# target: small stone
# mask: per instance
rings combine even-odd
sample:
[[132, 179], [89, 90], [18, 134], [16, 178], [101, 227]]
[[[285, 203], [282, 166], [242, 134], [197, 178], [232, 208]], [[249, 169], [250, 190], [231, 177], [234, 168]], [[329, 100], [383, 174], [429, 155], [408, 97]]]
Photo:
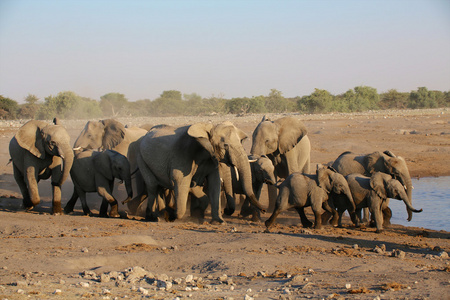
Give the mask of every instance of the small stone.
[[100, 282], [105, 283], [110, 281], [110, 276], [106, 274], [101, 274], [100, 278]]
[[347, 283], [345, 286], [346, 289], [350, 289], [351, 288], [351, 284]]
[[87, 288], [91, 285], [87, 282], [81, 282], [79, 283], [81, 287]]
[[27, 281], [21, 280], [17, 281], [16, 282], [16, 286], [28, 286], [28, 285]]
[[359, 249], [359, 245], [357, 244], [355, 244], [351, 247], [353, 247], [353, 249]]
[[228, 276], [225, 274], [221, 275], [218, 279], [219, 281], [224, 282], [227, 280]]
[[315, 274], [315, 271], [311, 268], [308, 269], [308, 274]]
[[64, 285], [65, 284], [65, 280], [60, 279], [59, 282], [59, 284]]
[[257, 274], [257, 276], [264, 277], [268, 276], [267, 275], [266, 273], [262, 271], [258, 271]]
[[25, 294], [25, 291], [21, 289], [18, 289], [16, 292], [19, 294]]
[[162, 274], [158, 276], [158, 280], [162, 281], [166, 281], [169, 280], [169, 276], [165, 274]]
[[185, 281], [187, 283], [189, 283], [193, 281], [193, 276], [194, 275], [190, 274], [186, 276]]
[[406, 254], [404, 253], [406, 252], [396, 249], [394, 250], [393, 250], [391, 255], [392, 257], [396, 257], [402, 259], [404, 259]]
[[111, 294], [111, 291], [108, 289], [104, 288], [102, 291], [102, 294], [107, 295]]
[[148, 293], [148, 290], [142, 287], [139, 287], [138, 290], [138, 292], [142, 293], [144, 295], [148, 295], [149, 291]]
[[302, 284], [305, 280], [305, 278], [301, 275], [296, 275], [292, 277], [289, 281], [289, 283], [294, 285], [298, 284]]
[[254, 298], [246, 294], [244, 297], [244, 300], [254, 300]]
[[290, 295], [291, 293], [291, 292], [288, 288], [284, 288], [282, 291], [283, 295], [284, 294]]
[[449, 258], [449, 256], [447, 252], [443, 251], [439, 253], [438, 256], [438, 257], [443, 258]]
[[90, 252], [89, 251], [87, 247], [83, 247], [81, 250], [82, 252], [86, 253]]
[[56, 289], [53, 293], [53, 294], [58, 295], [59, 295], [63, 292], [62, 291], [61, 289]]

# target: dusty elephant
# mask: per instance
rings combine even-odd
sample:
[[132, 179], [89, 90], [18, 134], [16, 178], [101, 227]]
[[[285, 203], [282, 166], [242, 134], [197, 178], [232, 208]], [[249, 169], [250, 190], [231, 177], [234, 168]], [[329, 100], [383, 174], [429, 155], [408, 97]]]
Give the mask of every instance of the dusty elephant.
[[[235, 194], [244, 194], [242, 186], [242, 178], [239, 177], [234, 168], [222, 163], [219, 164], [219, 169], [222, 181], [222, 191], [226, 198], [226, 206], [223, 214], [231, 216], [234, 212], [236, 208]], [[273, 163], [268, 157], [264, 155], [259, 157], [250, 156], [248, 156], [251, 169], [252, 185], [255, 196], [259, 199], [259, 194], [264, 183], [274, 185], [276, 182]], [[250, 203], [247, 200], [246, 203]]]
[[350, 189], [344, 177], [333, 169], [329, 167], [319, 167], [314, 175], [295, 172], [290, 175], [280, 184], [278, 197], [277, 197], [274, 211], [270, 217], [265, 223], [267, 228], [271, 227], [275, 221], [276, 217], [282, 212], [290, 208], [295, 208], [299, 214], [303, 227], [310, 227], [312, 225], [310, 221], [302, 217], [302, 208], [311, 206], [315, 216], [315, 228], [320, 229], [322, 225], [322, 214], [326, 211], [333, 214], [336, 219], [338, 214], [328, 203], [330, 193], [345, 195], [348, 204], [352, 207], [351, 211], [355, 210], [355, 204], [352, 198]]
[[[104, 119], [106, 120], [92, 121], [88, 121], [75, 142], [73, 147], [78, 151], [104, 149], [114, 150], [128, 158], [130, 164], [131, 172], [134, 172], [137, 168], [136, 156], [138, 144], [139, 144], [138, 140], [147, 133], [146, 129], [135, 127], [126, 127], [119, 121], [112, 119]], [[138, 196], [144, 193], [145, 187], [142, 177], [139, 171], [137, 171], [134, 176], [133, 183], [133, 189]], [[130, 208], [131, 213], [135, 213], [137, 209], [137, 206]], [[129, 205], [135, 202], [128, 202]]]
[[[345, 176], [353, 173], [362, 174], [366, 176], [370, 176], [375, 172], [382, 172], [390, 175], [402, 183], [406, 190], [407, 195], [410, 201], [412, 201], [412, 191], [413, 187], [409, 171], [404, 158], [399, 156], [394, 155], [391, 151], [385, 151], [382, 153], [378, 151], [364, 155], [359, 155], [349, 152], [342, 153], [334, 162], [332, 166], [340, 173]], [[412, 213], [407, 207], [408, 217], [409, 222], [412, 218]], [[365, 216], [366, 221], [368, 216]]]
[[102, 152], [87, 150], [80, 153], [77, 153], [70, 173], [74, 186], [74, 190], [71, 198], [66, 205], [64, 209], [66, 214], [72, 212], [77, 199], [80, 198], [82, 205], [83, 211], [85, 215], [92, 215], [86, 201], [86, 193], [91, 192], [97, 192], [103, 198], [99, 215], [103, 217], [107, 217], [107, 212], [108, 204], [111, 204], [110, 217], [118, 217], [118, 203], [112, 195], [114, 184], [114, 179], [119, 179], [124, 181], [128, 197], [127, 200], [132, 198], [133, 194], [131, 183], [131, 176], [130, 165], [126, 157], [116, 151], [110, 150], [106, 150]]
[[[271, 160], [275, 168], [275, 175], [277, 179], [282, 178], [286, 178], [291, 174], [295, 172], [306, 173], [310, 173], [310, 155], [311, 147], [310, 142], [305, 125], [299, 120], [290, 116], [281, 118], [274, 121], [269, 120], [264, 116], [262, 120], [257, 126], [253, 133], [253, 137], [251, 150], [251, 154], [257, 157], [265, 155]], [[268, 186], [269, 194], [269, 202], [271, 207], [275, 202], [277, 190], [274, 186]], [[256, 211], [250, 209], [241, 211], [241, 215], [245, 216], [251, 214], [255, 217]], [[301, 207], [302, 215], [306, 218], [303, 211]], [[256, 195], [260, 192], [255, 191]]]
[[[347, 181], [351, 191], [356, 207], [356, 217], [351, 217], [357, 227], [361, 218], [361, 209], [365, 207], [369, 208], [371, 213], [374, 217], [375, 223], [377, 228], [376, 232], [381, 232], [383, 229], [383, 225], [385, 226], [389, 224], [389, 220], [392, 214], [390, 209], [388, 209], [389, 202], [389, 198], [403, 200], [409, 211], [417, 213], [421, 212], [422, 209], [418, 210], [413, 207], [411, 201], [406, 192], [402, 184], [398, 180], [394, 179], [391, 175], [380, 172], [376, 172], [370, 177], [364, 176], [360, 174], [351, 174], [346, 176]], [[337, 206], [340, 218], [345, 208], [345, 204], [339, 202]]]
[[246, 194], [257, 207], [262, 208], [257, 201], [252, 189], [250, 164], [241, 142], [246, 137], [245, 133], [238, 129], [230, 121], [215, 125], [204, 123], [199, 123], [178, 128], [165, 125], [154, 126], [141, 140], [137, 160], [139, 168], [143, 176], [148, 193], [148, 203], [146, 213], [146, 219], [152, 221], [158, 221], [158, 214], [154, 210], [155, 199], [161, 189], [169, 189], [174, 191], [174, 195], [176, 210], [170, 218], [172, 220], [181, 218], [185, 215], [187, 201], [190, 188], [207, 183], [207, 193], [211, 206], [212, 222], [223, 222], [220, 210], [220, 177], [218, 163], [223, 162], [236, 167], [243, 182], [243, 188]]
[[51, 178], [53, 196], [52, 203], [53, 201], [52, 210], [53, 214], [57, 214], [61, 213], [61, 186], [68, 177], [74, 158], [69, 135], [64, 127], [60, 125], [50, 125], [42, 121], [32, 120], [23, 125], [9, 143], [9, 150], [12, 162], [13, 162], [14, 176], [23, 196], [23, 206], [27, 209], [31, 209], [40, 203], [40, 198], [38, 190], [38, 182], [43, 179]]

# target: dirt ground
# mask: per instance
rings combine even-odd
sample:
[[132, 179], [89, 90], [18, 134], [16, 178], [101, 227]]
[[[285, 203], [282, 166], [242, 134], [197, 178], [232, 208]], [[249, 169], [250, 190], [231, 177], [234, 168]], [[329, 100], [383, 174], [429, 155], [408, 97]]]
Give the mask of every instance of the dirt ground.
[[[224, 225], [201, 224], [188, 218], [172, 223], [148, 223], [136, 218], [109, 219], [83, 216], [80, 204], [75, 205], [75, 214], [54, 216], [50, 214], [51, 202], [50, 182], [44, 181], [39, 184], [42, 203], [29, 213], [21, 209], [21, 196], [12, 175], [12, 165], [6, 165], [9, 159], [8, 143], [23, 122], [0, 122], [0, 262], [0, 299], [78, 299], [82, 298], [99, 299], [145, 298], [158, 299], [449, 299], [450, 291], [450, 232], [394, 225], [377, 235], [374, 228], [354, 228], [346, 217], [344, 228], [334, 228], [328, 225], [321, 230], [303, 229], [294, 210], [282, 213], [270, 233], [266, 232], [263, 223], [255, 223], [237, 216], [227, 217]], [[308, 129], [312, 145], [312, 163], [328, 163], [347, 150], [359, 153], [389, 150], [405, 158], [413, 177], [450, 176], [450, 109], [444, 109], [371, 112], [357, 114], [293, 115], [304, 121]], [[118, 119], [128, 125], [161, 124], [183, 125], [201, 121], [219, 122], [223, 120], [230, 120], [249, 135], [243, 146], [250, 151], [251, 134], [263, 115], [250, 115], [245, 117], [229, 116]], [[62, 120], [74, 142], [86, 121]], [[72, 190], [72, 184], [69, 179], [63, 186], [63, 206], [69, 200]], [[98, 214], [99, 204], [98, 195], [91, 195], [90, 208]], [[124, 198], [123, 186], [119, 186], [116, 196], [120, 199]], [[268, 116], [274, 119], [284, 116], [279, 114]], [[264, 192], [261, 202], [268, 205]], [[263, 221], [270, 216], [266, 212]]]

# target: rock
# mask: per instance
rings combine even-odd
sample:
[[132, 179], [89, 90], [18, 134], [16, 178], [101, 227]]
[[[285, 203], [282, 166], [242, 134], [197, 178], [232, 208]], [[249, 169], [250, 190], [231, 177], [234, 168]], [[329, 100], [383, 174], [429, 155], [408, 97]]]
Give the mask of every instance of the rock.
[[406, 252], [396, 249], [394, 249], [391, 254], [392, 257], [396, 257], [402, 259], [404, 259], [406, 254], [404, 253]]
[[134, 267], [130, 269], [129, 270], [126, 275], [126, 280], [129, 282], [131, 282], [141, 278], [143, 278], [149, 274], [146, 270], [141, 267], [137, 266]]
[[56, 290], [52, 293], [56, 295], [60, 295], [62, 292], [62, 290], [60, 289], [54, 289]]
[[218, 279], [219, 281], [224, 282], [227, 280], [228, 276], [225, 274], [221, 275]]
[[110, 276], [106, 274], [101, 274], [100, 277], [100, 282], [105, 283], [110, 281]]
[[447, 252], [443, 251], [439, 253], [438, 256], [438, 257], [443, 258], [449, 258], [449, 256]]
[[305, 279], [302, 275], [296, 275], [292, 277], [291, 278], [288, 282], [291, 284], [295, 285], [302, 284], [304, 283]]
[[97, 274], [93, 271], [87, 270], [89, 271], [84, 271], [81, 273], [81, 277], [87, 279], [93, 279], [93, 280], [97, 279]]
[[284, 294], [290, 295], [291, 293], [291, 292], [288, 288], [284, 288], [282, 291], [283, 295]]
[[107, 295], [111, 294], [111, 291], [108, 289], [104, 288], [102, 291], [102, 294]]
[[346, 289], [351, 289], [351, 284], [347, 283], [345, 286]]
[[262, 271], [258, 271], [257, 274], [257, 276], [264, 277], [268, 276], [267, 275], [266, 273]]
[[247, 294], [244, 296], [244, 300], [253, 300], [255, 299]]
[[148, 295], [149, 291], [148, 293], [148, 290], [142, 287], [139, 287], [138, 290], [141, 294], [146, 295]]
[[19, 294], [25, 294], [25, 291], [21, 289], [18, 289], [16, 292]]
[[18, 286], [28, 286], [28, 285], [27, 281], [21, 280], [18, 281], [17, 280], [15, 285]]
[[193, 280], [193, 276], [194, 275], [190, 274], [186, 276], [185, 281], [187, 283], [191, 283]]
[[355, 244], [351, 247], [353, 247], [353, 249], [359, 249], [359, 245], [357, 244]]
[[169, 280], [169, 276], [165, 274], [162, 274], [158, 276], [157, 279], [161, 281], [167, 281]]
[[89, 251], [87, 247], [83, 247], [81, 250], [82, 252], [86, 253], [90, 252]]
[[308, 274], [315, 274], [315, 271], [311, 268], [308, 269]]
[[87, 282], [80, 282], [79, 285], [84, 288], [87, 288], [91, 285]]

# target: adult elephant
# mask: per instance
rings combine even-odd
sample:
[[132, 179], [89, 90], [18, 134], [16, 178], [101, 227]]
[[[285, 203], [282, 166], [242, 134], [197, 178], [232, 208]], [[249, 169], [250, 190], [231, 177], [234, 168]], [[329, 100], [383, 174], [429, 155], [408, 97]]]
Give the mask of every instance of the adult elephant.
[[14, 177], [21, 191], [23, 198], [23, 206], [27, 209], [31, 209], [40, 203], [40, 198], [38, 190], [38, 182], [43, 179], [51, 178], [53, 196], [52, 203], [52, 214], [61, 214], [61, 186], [67, 178], [73, 163], [74, 156], [70, 142], [70, 137], [65, 128], [60, 125], [50, 125], [45, 122], [36, 120], [32, 120], [23, 125], [9, 143], [9, 151], [13, 163]]
[[[275, 169], [275, 176], [278, 178], [286, 178], [291, 174], [295, 172], [306, 173], [310, 173], [310, 155], [311, 147], [310, 142], [305, 125], [299, 119], [289, 116], [272, 121], [264, 116], [260, 123], [257, 126], [253, 133], [253, 138], [251, 150], [251, 155], [258, 156], [266, 155], [272, 162]], [[275, 202], [277, 192], [276, 187], [268, 185], [269, 195], [269, 201], [271, 208]], [[253, 220], [259, 219], [256, 211], [252, 209], [245, 211], [241, 211], [242, 217], [253, 213]], [[301, 207], [302, 220], [307, 220]], [[260, 192], [255, 191], [256, 195]]]
[[150, 221], [158, 221], [158, 215], [154, 208], [155, 198], [162, 189], [169, 189], [174, 191], [174, 196], [176, 209], [175, 213], [170, 216], [170, 220], [179, 219], [184, 216], [189, 192], [192, 187], [207, 184], [207, 192], [211, 205], [212, 222], [222, 223], [223, 221], [220, 211], [220, 188], [221, 184], [218, 163], [223, 162], [236, 167], [240, 176], [243, 180], [243, 188], [245, 193], [258, 208], [263, 209], [257, 201], [252, 189], [250, 165], [241, 141], [247, 137], [245, 133], [229, 122], [214, 125], [209, 123], [197, 123], [189, 126], [175, 127], [164, 125], [155, 126], [143, 137], [140, 143], [137, 158], [138, 165], [144, 179], [148, 194], [148, 200], [146, 214], [146, 219]]
[[[398, 180], [394, 179], [391, 175], [380, 172], [376, 172], [370, 177], [364, 176], [360, 174], [351, 174], [345, 177], [349, 185], [356, 207], [356, 218], [352, 216], [353, 221], [358, 227], [361, 216], [361, 208], [368, 207], [374, 218], [377, 231], [376, 229], [377, 234], [383, 230], [383, 225], [386, 226], [391, 223], [389, 221], [392, 214], [390, 209], [388, 209], [389, 202], [389, 198], [400, 200], [403, 200], [408, 210], [419, 214], [423, 209], [418, 210], [413, 207], [410, 199], [407, 195], [403, 185]], [[342, 214], [345, 210], [346, 204], [342, 203], [338, 203], [338, 207], [339, 219], [341, 219]]]
[[[369, 154], [360, 155], [350, 152], [344, 152], [335, 160], [332, 166], [340, 173], [345, 176], [354, 173], [362, 174], [369, 177], [376, 172], [380, 172], [388, 174], [399, 181], [405, 188], [409, 200], [412, 204], [412, 191], [413, 187], [409, 171], [404, 158], [396, 155], [390, 151], [381, 152], [377, 151]], [[408, 221], [412, 220], [412, 211], [407, 207]], [[366, 211], [365, 215], [365, 219], [367, 219], [368, 215]]]

